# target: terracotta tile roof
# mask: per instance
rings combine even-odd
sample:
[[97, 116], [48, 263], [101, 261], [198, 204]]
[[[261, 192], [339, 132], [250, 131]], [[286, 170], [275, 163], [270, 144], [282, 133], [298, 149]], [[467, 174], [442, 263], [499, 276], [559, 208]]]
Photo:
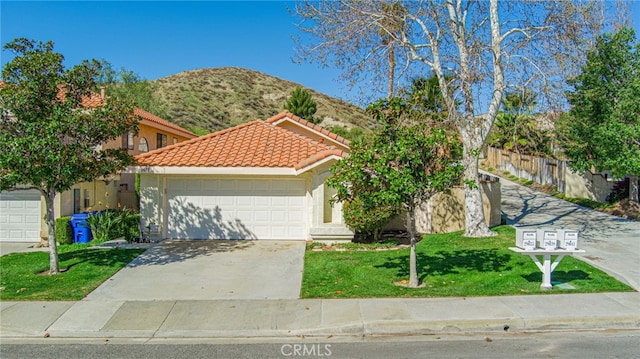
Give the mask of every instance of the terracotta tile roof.
[[284, 111], [266, 120], [267, 123], [273, 124], [287, 118], [320, 134], [348, 147], [350, 144], [349, 140], [338, 135], [318, 125], [305, 120], [300, 117], [295, 115], [288, 111]]
[[141, 123], [148, 121], [156, 125], [160, 125], [168, 128], [188, 138], [194, 138], [199, 136], [177, 125], [167, 121], [157, 116], [146, 111], [136, 107], [134, 110], [134, 115], [141, 117]]
[[[82, 96], [81, 101], [81, 106], [89, 108], [95, 108], [104, 105], [104, 101], [103, 97], [99, 94], [91, 91], [89, 96]], [[60, 101], [64, 101], [66, 97], [66, 90], [64, 89], [64, 85], [57, 85], [58, 91], [56, 98]], [[0, 79], [0, 88], [5, 86], [5, 82]]]
[[146, 166], [212, 167], [269, 167], [301, 169], [333, 155], [344, 157], [348, 154], [334, 146], [329, 145], [272, 125], [261, 120], [257, 120], [227, 129], [136, 156], [139, 165]]
[[[105, 101], [102, 95], [97, 93], [91, 90], [89, 96], [81, 96], [81, 106], [88, 108], [96, 108], [105, 105]], [[57, 85], [58, 89], [57, 99], [60, 101], [64, 101], [66, 98], [67, 91], [63, 85]]]

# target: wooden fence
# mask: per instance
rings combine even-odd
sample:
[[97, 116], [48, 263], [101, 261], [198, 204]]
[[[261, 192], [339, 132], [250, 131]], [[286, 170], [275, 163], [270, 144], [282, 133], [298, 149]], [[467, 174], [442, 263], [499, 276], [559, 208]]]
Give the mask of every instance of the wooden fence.
[[533, 181], [540, 184], [548, 184], [556, 186], [559, 191], [564, 193], [566, 185], [567, 164], [566, 161], [519, 154], [491, 147], [487, 147], [486, 162], [487, 167], [492, 167], [500, 171], [506, 171], [518, 177]]
[[485, 161], [486, 167], [491, 167], [501, 172], [508, 172], [516, 176], [542, 184], [549, 184], [557, 187], [559, 192], [564, 193], [567, 197], [588, 198], [600, 202], [605, 202], [615, 183], [611, 178], [600, 173], [591, 173], [590, 171], [580, 174], [573, 172], [568, 166], [567, 161], [519, 154], [494, 148], [488, 146]]

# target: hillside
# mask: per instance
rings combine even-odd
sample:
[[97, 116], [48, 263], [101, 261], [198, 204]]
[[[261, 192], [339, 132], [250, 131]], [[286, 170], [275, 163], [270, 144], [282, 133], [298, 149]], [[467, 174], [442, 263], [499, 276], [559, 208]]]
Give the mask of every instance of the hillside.
[[[187, 71], [153, 81], [157, 86], [154, 95], [160, 102], [162, 116], [190, 130], [204, 129], [211, 132], [257, 119], [266, 119], [282, 111], [283, 106], [291, 92], [298, 84], [251, 70], [227, 67], [195, 70]], [[371, 127], [363, 109], [346, 102], [325, 95], [308, 88], [317, 104], [317, 111], [315, 117], [323, 118], [322, 126], [329, 128], [335, 125], [343, 125], [349, 127]]]

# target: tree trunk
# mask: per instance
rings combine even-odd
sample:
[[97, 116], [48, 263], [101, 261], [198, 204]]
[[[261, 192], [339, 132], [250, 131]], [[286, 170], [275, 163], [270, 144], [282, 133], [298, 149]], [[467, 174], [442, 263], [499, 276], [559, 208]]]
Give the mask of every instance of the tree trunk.
[[388, 98], [390, 101], [393, 97], [394, 93], [395, 71], [395, 54], [393, 41], [390, 41], [388, 46], [389, 48], [389, 72], [388, 77], [389, 75], [388, 82]]
[[414, 207], [409, 207], [407, 211], [407, 216], [406, 220], [407, 228], [410, 238], [410, 258], [409, 263], [410, 267], [409, 282], [409, 287], [418, 287], [420, 283], [419, 282], [417, 272], [416, 244], [415, 217], [415, 211]]
[[50, 258], [50, 265], [49, 274], [52, 275], [59, 274], [60, 272], [58, 254], [57, 249], [57, 243], [55, 231], [54, 201], [55, 197], [55, 191], [48, 191], [44, 194], [46, 205], [46, 211], [45, 220], [47, 225], [48, 233], [49, 254]]
[[474, 149], [480, 149], [472, 144], [465, 143], [463, 135], [464, 154], [463, 154], [464, 176], [465, 226], [464, 236], [476, 238], [494, 236], [498, 233], [491, 231], [485, 221], [480, 184], [478, 181], [478, 159]]
[[630, 201], [638, 203], [640, 201], [639, 197], [638, 176], [634, 175], [630, 175], [629, 178], [629, 197]]

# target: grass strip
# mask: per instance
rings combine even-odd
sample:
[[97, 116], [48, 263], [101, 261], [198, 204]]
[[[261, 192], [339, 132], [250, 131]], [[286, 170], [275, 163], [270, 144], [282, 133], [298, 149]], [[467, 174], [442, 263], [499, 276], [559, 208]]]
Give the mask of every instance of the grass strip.
[[562, 260], [552, 275], [552, 283], [567, 284], [576, 289], [564, 289], [555, 287], [550, 291], [541, 290], [542, 273], [529, 257], [510, 251], [508, 247], [515, 247], [515, 230], [509, 226], [501, 226], [493, 229], [499, 236], [486, 238], [464, 238], [462, 232], [427, 235], [417, 246], [418, 277], [424, 284], [424, 288], [410, 288], [394, 285], [398, 281], [407, 280], [409, 275], [409, 249], [378, 251], [348, 249], [344, 251], [306, 251], [301, 293], [301, 298], [435, 297], [458, 297], [597, 292], [628, 291], [633, 289], [601, 271], [569, 255]]
[[59, 255], [60, 268], [63, 272], [57, 275], [48, 275], [49, 263], [49, 252], [13, 253], [0, 257], [0, 300], [20, 301], [27, 300], [60, 301], [71, 301], [80, 300], [134, 259], [144, 251], [144, 249], [100, 248], [77, 244], [68, 246], [60, 246]]

